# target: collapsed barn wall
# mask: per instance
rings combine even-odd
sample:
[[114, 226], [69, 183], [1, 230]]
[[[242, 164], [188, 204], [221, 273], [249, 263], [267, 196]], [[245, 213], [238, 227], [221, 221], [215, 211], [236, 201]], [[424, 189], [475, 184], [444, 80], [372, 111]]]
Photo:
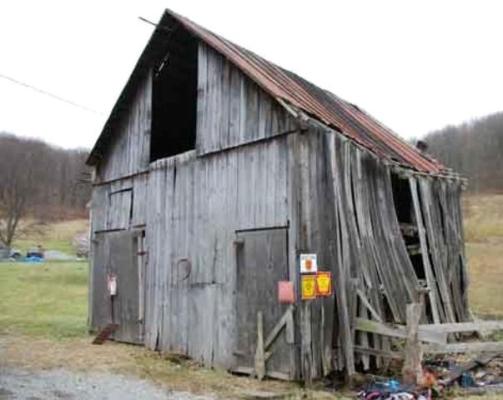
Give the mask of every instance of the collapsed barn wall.
[[[355, 331], [356, 318], [370, 319], [377, 318], [385, 322], [404, 322], [406, 304], [414, 300], [421, 276], [413, 262], [397, 213], [392, 182], [396, 168], [383, 162], [367, 151], [362, 150], [339, 134], [324, 128], [318, 128], [305, 135], [299, 135], [296, 145], [298, 158], [296, 171], [301, 183], [296, 194], [299, 207], [296, 214], [298, 229], [296, 240], [297, 250], [317, 253], [320, 269], [331, 271], [334, 277], [335, 298], [318, 299], [301, 305], [299, 316], [302, 346], [301, 351], [303, 375], [305, 379], [319, 378], [334, 369], [346, 369], [350, 374], [358, 364], [366, 368], [378, 365], [382, 360], [370, 357], [365, 349], [390, 349], [386, 337]], [[461, 189], [459, 181], [419, 175], [398, 168], [411, 194], [410, 211], [422, 254], [421, 268], [425, 269], [430, 293], [424, 322], [466, 321], [469, 317], [466, 299], [466, 271], [459, 199]]]

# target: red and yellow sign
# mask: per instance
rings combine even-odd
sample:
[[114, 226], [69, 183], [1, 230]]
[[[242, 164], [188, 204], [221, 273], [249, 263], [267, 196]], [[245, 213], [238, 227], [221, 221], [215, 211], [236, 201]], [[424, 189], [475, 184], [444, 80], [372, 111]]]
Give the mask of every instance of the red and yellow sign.
[[317, 296], [323, 296], [321, 297], [330, 296], [332, 293], [332, 283], [331, 272], [325, 271], [321, 272], [316, 273], [316, 292]]
[[318, 297], [328, 297], [332, 295], [332, 276], [331, 272], [325, 271], [321, 271], [314, 274], [309, 274], [301, 275], [301, 300], [310, 300], [315, 299]]
[[301, 296], [302, 300], [306, 300], [315, 299], [316, 297], [316, 275], [302, 275], [301, 278]]

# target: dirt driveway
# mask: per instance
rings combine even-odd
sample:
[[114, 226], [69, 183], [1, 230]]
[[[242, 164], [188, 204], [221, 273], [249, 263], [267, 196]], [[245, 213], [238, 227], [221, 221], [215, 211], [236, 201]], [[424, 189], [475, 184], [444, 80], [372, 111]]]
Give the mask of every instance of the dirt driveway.
[[108, 399], [112, 400], [145, 399], [170, 399], [190, 400], [223, 399], [332, 399], [338, 397], [323, 391], [302, 389], [297, 384], [274, 381], [259, 381], [245, 377], [238, 377], [223, 371], [203, 368], [193, 361], [179, 358], [172, 355], [164, 355], [148, 350], [143, 347], [110, 342], [100, 346], [90, 344], [91, 338], [80, 338], [60, 340], [22, 336], [0, 335], [0, 400], [15, 399], [31, 400], [54, 399]]
[[62, 400], [83, 399], [96, 400], [100, 399], [115, 400], [131, 400], [141, 399], [164, 400], [202, 400], [213, 399], [213, 397], [195, 395], [188, 393], [172, 391], [144, 380], [108, 373], [81, 373], [59, 369], [35, 372], [30, 370], [10, 369], [0, 369], [0, 399], [33, 400]]

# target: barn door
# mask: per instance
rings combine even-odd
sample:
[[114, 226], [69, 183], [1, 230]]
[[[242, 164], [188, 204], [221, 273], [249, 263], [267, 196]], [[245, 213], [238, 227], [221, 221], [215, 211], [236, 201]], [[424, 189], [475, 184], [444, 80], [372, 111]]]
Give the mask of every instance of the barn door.
[[236, 240], [237, 277], [237, 348], [234, 353], [238, 361], [236, 371], [247, 372], [255, 371], [257, 351], [257, 347], [262, 345], [258, 343], [257, 320], [262, 319], [264, 341], [280, 328], [282, 328], [269, 346], [265, 343], [264, 353], [266, 353], [265, 370], [266, 375], [282, 378], [290, 379], [294, 378], [293, 361], [294, 354], [293, 337], [293, 318], [291, 306], [279, 304], [277, 292], [278, 281], [288, 280], [287, 235], [287, 228], [280, 228], [238, 232]]
[[[142, 309], [143, 305], [143, 269], [142, 256], [140, 251], [142, 247], [143, 235], [141, 231], [121, 231], [96, 234], [96, 242], [94, 251], [93, 274], [93, 299], [92, 326], [96, 329], [100, 329], [110, 323], [117, 323], [118, 327], [113, 336], [117, 340], [132, 343], [142, 343], [143, 333]], [[117, 288], [116, 296], [110, 296], [106, 281], [115, 276]]]

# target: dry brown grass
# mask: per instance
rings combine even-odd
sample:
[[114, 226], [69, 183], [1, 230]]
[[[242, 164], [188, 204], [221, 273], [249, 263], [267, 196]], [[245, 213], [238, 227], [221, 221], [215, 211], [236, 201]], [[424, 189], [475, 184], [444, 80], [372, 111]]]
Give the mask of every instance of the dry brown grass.
[[469, 293], [469, 298], [472, 310], [478, 315], [490, 317], [503, 317], [503, 194], [485, 194], [483, 195], [466, 195], [463, 202], [465, 229], [466, 247], [470, 280]]
[[62, 340], [42, 339], [24, 336], [15, 337], [9, 336], [0, 336], [0, 367], [17, 367], [33, 371], [61, 368], [79, 372], [91, 371], [124, 374], [146, 379], [176, 391], [186, 391], [197, 394], [214, 394], [219, 398], [235, 399], [242, 398], [246, 393], [259, 391], [264, 392], [288, 394], [289, 399], [332, 399], [342, 397], [318, 390], [304, 390], [297, 384], [269, 380], [262, 382], [246, 377], [237, 377], [225, 371], [203, 368], [189, 360], [173, 361], [173, 357], [166, 357], [156, 352], [150, 351], [142, 347], [112, 342], [106, 342], [103, 346], [92, 345], [90, 337]]

